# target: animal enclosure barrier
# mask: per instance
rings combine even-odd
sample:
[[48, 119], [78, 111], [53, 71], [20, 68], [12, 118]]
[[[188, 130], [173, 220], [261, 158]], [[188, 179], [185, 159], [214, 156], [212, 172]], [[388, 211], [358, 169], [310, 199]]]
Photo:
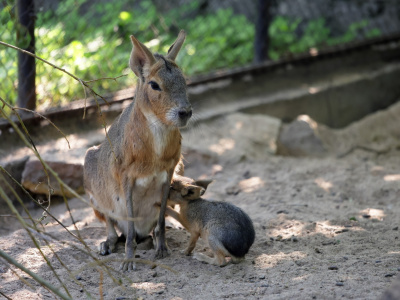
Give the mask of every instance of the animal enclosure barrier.
[[[107, 1], [103, 0], [67, 0], [63, 1], [45, 0], [7, 0], [0, 3], [0, 41], [33, 51], [40, 57], [86, 80], [106, 79], [90, 82], [99, 93], [109, 93], [131, 86], [134, 79], [128, 70], [129, 35], [134, 34], [154, 52], [164, 52], [180, 29], [185, 29], [188, 35], [187, 43], [178, 61], [185, 74], [192, 78], [200, 74], [240, 67], [264, 60], [276, 60], [303, 53], [315, 54], [324, 49], [377, 38], [382, 38], [400, 34], [400, 2], [392, 0], [349, 1], [335, 0], [297, 1], [289, 0], [251, 1], [227, 0], [223, 1], [211, 0], [138, 1], [128, 0]], [[36, 90], [37, 106], [41, 110], [85, 97], [81, 85], [61, 72], [37, 60], [35, 65], [27, 55], [18, 54], [16, 50], [0, 45], [0, 77], [1, 83], [0, 96], [12, 104], [33, 108], [34, 96], [32, 89]], [[27, 17], [29, 22], [22, 20], [19, 15]]]

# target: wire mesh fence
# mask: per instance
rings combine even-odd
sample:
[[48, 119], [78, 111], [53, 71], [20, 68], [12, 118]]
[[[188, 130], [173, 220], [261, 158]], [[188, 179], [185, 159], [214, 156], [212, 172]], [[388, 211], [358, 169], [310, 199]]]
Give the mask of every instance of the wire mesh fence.
[[[63, 1], [45, 0], [6, 0], [1, 2], [0, 19], [1, 23], [0, 40], [6, 43], [23, 47], [32, 40], [18, 17], [24, 8], [34, 23], [34, 47], [36, 55], [86, 80], [102, 78], [115, 78], [91, 82], [92, 87], [102, 93], [111, 92], [131, 86], [135, 80], [127, 65], [131, 49], [129, 37], [132, 33], [153, 51], [165, 53], [181, 28], [187, 30], [187, 39], [182, 53], [178, 58], [178, 63], [188, 77], [217, 70], [241, 66], [254, 63], [257, 44], [266, 44], [262, 59], [276, 59], [323, 48], [400, 33], [400, 2], [392, 0], [347, 1], [341, 0], [294, 1], [290, 0], [277, 1], [199, 0], [176, 0], [172, 1], [150, 0], [120, 0], [116, 1], [96, 0], [67, 0]], [[37, 106], [42, 109], [84, 97], [81, 85], [73, 79], [36, 59], [36, 84]], [[18, 94], [18, 90], [24, 88], [24, 82], [33, 71], [21, 70], [18, 78], [18, 54], [16, 50], [0, 45], [0, 65], [1, 97], [14, 104], [27, 94]], [[268, 11], [259, 8], [267, 5]], [[34, 7], [26, 7], [30, 1]], [[261, 19], [261, 28], [256, 26]]]

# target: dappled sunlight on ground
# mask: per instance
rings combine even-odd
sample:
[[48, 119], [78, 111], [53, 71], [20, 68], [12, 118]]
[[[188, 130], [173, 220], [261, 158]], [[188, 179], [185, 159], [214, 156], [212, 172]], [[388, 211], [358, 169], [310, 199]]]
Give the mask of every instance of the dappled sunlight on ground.
[[391, 175], [386, 175], [384, 176], [384, 180], [389, 182], [396, 181], [400, 181], [400, 174], [389, 174]]
[[299, 251], [294, 251], [290, 253], [288, 253], [280, 252], [272, 254], [262, 254], [255, 258], [255, 263], [258, 267], [263, 269], [272, 268], [276, 266], [283, 261], [288, 260], [297, 260], [305, 258], [307, 255], [306, 253]]
[[329, 238], [332, 238], [341, 233], [349, 231], [363, 231], [362, 227], [355, 226], [347, 227], [342, 225], [338, 225], [332, 224], [329, 220], [310, 222], [312, 223], [298, 220], [285, 220], [281, 221], [279, 225], [270, 223], [272, 227], [268, 232], [268, 236], [274, 237], [280, 239], [289, 239], [292, 237], [305, 237], [320, 234]]
[[146, 291], [146, 292], [151, 294], [160, 292], [160, 291], [165, 289], [165, 283], [159, 283], [145, 282], [142, 282], [138, 283], [133, 283], [131, 286], [131, 287], [142, 290]]
[[383, 219], [386, 215], [382, 209], [367, 208], [361, 211], [360, 212], [361, 216], [364, 216], [364, 218], [368, 218], [375, 219], [380, 221], [384, 220]]
[[321, 188], [325, 191], [328, 192], [329, 192], [329, 191], [333, 186], [331, 182], [327, 181], [322, 178], [316, 178], [314, 182]]
[[246, 193], [251, 193], [261, 188], [265, 185], [265, 182], [259, 177], [251, 177], [251, 178], [243, 180], [239, 182], [239, 186], [241, 190], [242, 191]]
[[220, 155], [224, 154], [226, 151], [231, 150], [235, 147], [235, 142], [233, 139], [229, 138], [224, 138], [219, 140], [218, 144], [216, 144], [210, 145], [209, 149], [214, 152]]
[[294, 281], [298, 281], [300, 282], [305, 280], [310, 277], [310, 274], [306, 274], [306, 275], [299, 276], [292, 279]]

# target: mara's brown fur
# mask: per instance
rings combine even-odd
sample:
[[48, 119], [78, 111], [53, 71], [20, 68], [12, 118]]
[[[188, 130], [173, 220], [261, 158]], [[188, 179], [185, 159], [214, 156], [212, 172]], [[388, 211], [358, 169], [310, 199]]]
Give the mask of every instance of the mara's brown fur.
[[[192, 113], [190, 104], [187, 98], [186, 83], [182, 73], [174, 61], [185, 39], [185, 33], [181, 31], [176, 41], [171, 47], [167, 55], [152, 54], [147, 47], [131, 36], [133, 48], [129, 64], [132, 70], [139, 78], [135, 99], [133, 103], [124, 110], [108, 131], [110, 142], [106, 139], [101, 145], [88, 149], [85, 158], [84, 171], [85, 187], [93, 204], [95, 215], [107, 225], [107, 240], [100, 244], [100, 254], [105, 255], [112, 252], [118, 239], [114, 226], [118, 227], [126, 237], [126, 258], [121, 267], [124, 271], [134, 269], [136, 265], [132, 262], [136, 247], [136, 241], [146, 237], [154, 230], [157, 244], [156, 257], [161, 258], [169, 254], [165, 239], [165, 219], [164, 215], [172, 176], [176, 167], [178, 173], [183, 173], [183, 166], [180, 162], [181, 154], [181, 136], [179, 128], [185, 126]], [[153, 204], [161, 202], [160, 210]]]

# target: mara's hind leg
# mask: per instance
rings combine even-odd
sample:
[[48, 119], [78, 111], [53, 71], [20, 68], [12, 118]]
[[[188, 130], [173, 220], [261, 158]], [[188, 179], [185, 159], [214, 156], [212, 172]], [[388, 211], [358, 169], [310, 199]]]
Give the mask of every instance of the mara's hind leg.
[[114, 227], [114, 222], [111, 218], [107, 217], [105, 217], [106, 226], [107, 230], [107, 237], [106, 241], [102, 242], [99, 247], [100, 255], [106, 255], [110, 254], [115, 251], [116, 244], [118, 240], [118, 236], [116, 231]]
[[225, 259], [225, 255], [221, 252], [214, 253], [214, 257], [213, 258], [206, 255], [205, 254], [196, 252], [196, 253], [193, 254], [193, 258], [202, 262], [222, 267], [227, 265], [228, 263]]
[[195, 253], [193, 257], [198, 260], [204, 262], [222, 267], [228, 264], [228, 263], [225, 258], [225, 257], [228, 253], [227, 251], [220, 241], [212, 236], [209, 236], [208, 241], [210, 247], [213, 252], [214, 256], [214, 258], [212, 258], [208, 256], [201, 253]]

